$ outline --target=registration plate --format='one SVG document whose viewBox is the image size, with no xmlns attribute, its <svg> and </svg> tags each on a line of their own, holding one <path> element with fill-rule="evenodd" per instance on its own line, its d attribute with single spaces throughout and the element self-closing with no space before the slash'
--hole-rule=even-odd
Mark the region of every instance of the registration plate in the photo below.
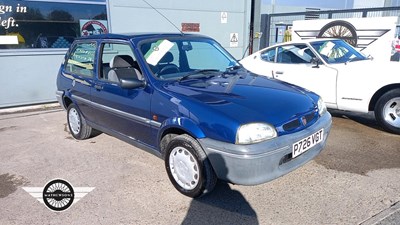
<svg viewBox="0 0 400 225">
<path fill-rule="evenodd" d="M 293 144 L 292 151 L 292 158 L 294 158 L 300 155 L 308 150 L 317 144 L 323 141 L 323 128 L 315 133 L 307 137 L 300 140 Z"/>
</svg>

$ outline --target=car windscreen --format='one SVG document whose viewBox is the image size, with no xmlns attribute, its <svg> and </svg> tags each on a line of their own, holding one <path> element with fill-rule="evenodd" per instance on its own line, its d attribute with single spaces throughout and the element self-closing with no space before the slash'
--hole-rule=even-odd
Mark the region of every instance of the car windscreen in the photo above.
<svg viewBox="0 0 400 225">
<path fill-rule="evenodd" d="M 368 58 L 363 54 L 350 45 L 346 42 L 342 40 L 322 40 L 320 41 L 312 42 L 311 45 L 328 64 L 332 64 L 345 63 L 354 61 L 367 60 Z"/>
<path fill-rule="evenodd" d="M 197 71 L 200 73 L 220 72 L 224 72 L 227 68 L 239 65 L 239 63 L 224 49 L 216 42 L 210 39 L 196 39 L 185 37 L 184 36 L 179 38 L 164 39 L 147 41 L 140 43 L 140 49 L 145 60 L 154 76 L 159 79 L 180 79 Z"/>
</svg>

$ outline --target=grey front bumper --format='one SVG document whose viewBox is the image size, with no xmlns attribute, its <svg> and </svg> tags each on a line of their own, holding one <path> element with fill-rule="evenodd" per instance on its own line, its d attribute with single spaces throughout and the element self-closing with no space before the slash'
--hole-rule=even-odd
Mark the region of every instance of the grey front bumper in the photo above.
<svg viewBox="0 0 400 225">
<path fill-rule="evenodd" d="M 299 132 L 278 137 L 268 141 L 250 145 L 237 145 L 206 138 L 198 140 L 201 144 L 207 155 L 219 179 L 227 181 L 235 184 L 248 185 L 255 185 L 267 182 L 284 175 L 298 168 L 311 160 L 320 153 L 325 146 L 329 135 L 332 123 L 331 116 L 327 111 L 315 124 Z M 319 143 L 307 151 L 295 158 L 291 160 L 292 144 L 324 128 L 324 134 L 323 141 Z"/>
</svg>

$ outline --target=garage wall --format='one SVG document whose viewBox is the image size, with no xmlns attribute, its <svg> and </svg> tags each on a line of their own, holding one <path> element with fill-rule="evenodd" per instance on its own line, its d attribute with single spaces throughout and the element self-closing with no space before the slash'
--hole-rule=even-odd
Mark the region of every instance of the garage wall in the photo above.
<svg viewBox="0 0 400 225">
<path fill-rule="evenodd" d="M 220 42 L 232 55 L 239 59 L 241 58 L 248 44 L 249 28 L 251 1 L 241 0 L 220 0 L 216 1 L 210 0 L 201 1 L 173 0 L 146 0 L 155 8 L 181 29 L 181 23 L 200 23 L 200 30 L 199 34 L 208 35 Z M 109 0 L 109 14 L 111 31 L 115 33 L 150 32 L 180 32 L 176 28 L 158 13 L 143 1 L 139 0 L 135 1 L 127 0 Z M 238 33 L 238 47 L 230 47 L 230 33 Z M 227 23 L 221 23 L 221 12 L 227 12 Z"/>
<path fill-rule="evenodd" d="M 56 76 L 60 65 L 66 51 L 57 50 L 56 52 L 47 52 L 43 54 L 31 52 L 17 54 L 13 53 L 12 55 L 6 54 L 0 54 L 0 82 L 1 86 L 0 91 L 0 108 L 13 106 L 17 106 L 33 104 L 56 101 L 55 93 L 56 89 Z"/>
<path fill-rule="evenodd" d="M 56 101 L 55 93 L 56 89 L 56 76 L 63 57 L 67 49 L 30 49 L 0 50 L 0 108 L 44 103 Z M 211 36 L 223 45 L 236 58 L 241 59 L 248 45 L 249 28 L 251 7 L 251 1 L 241 0 L 220 0 L 216 1 L 208 0 L 203 1 L 171 0 L 146 0 L 181 29 L 181 23 L 200 23 L 200 34 Z M 107 0 L 108 19 L 110 31 L 115 33 L 126 32 L 179 32 L 176 28 L 143 1 L 139 0 Z M 238 33 L 238 42 L 236 47 L 230 47 L 230 33 Z M 227 23 L 221 23 L 221 12 L 227 12 Z"/>
</svg>

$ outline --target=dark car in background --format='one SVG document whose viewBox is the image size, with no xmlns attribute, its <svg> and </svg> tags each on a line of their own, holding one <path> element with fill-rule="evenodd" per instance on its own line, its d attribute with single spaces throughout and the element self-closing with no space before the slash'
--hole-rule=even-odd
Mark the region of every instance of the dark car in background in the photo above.
<svg viewBox="0 0 400 225">
<path fill-rule="evenodd" d="M 322 100 L 318 95 L 297 86 L 251 73 L 243 68 L 221 45 L 211 38 L 201 35 L 179 34 L 129 34 L 125 35 L 111 34 L 92 36 L 76 39 L 67 53 L 58 73 L 57 82 L 57 97 L 61 105 L 66 109 L 69 128 L 73 137 L 79 140 L 90 138 L 101 132 L 114 136 L 164 159 L 167 173 L 175 188 L 183 194 L 192 197 L 197 197 L 209 192 L 213 189 L 218 179 L 240 185 L 254 185 L 263 183 L 284 175 L 305 164 L 319 154 L 324 147 L 331 128 L 331 117 Z"/>
</svg>

